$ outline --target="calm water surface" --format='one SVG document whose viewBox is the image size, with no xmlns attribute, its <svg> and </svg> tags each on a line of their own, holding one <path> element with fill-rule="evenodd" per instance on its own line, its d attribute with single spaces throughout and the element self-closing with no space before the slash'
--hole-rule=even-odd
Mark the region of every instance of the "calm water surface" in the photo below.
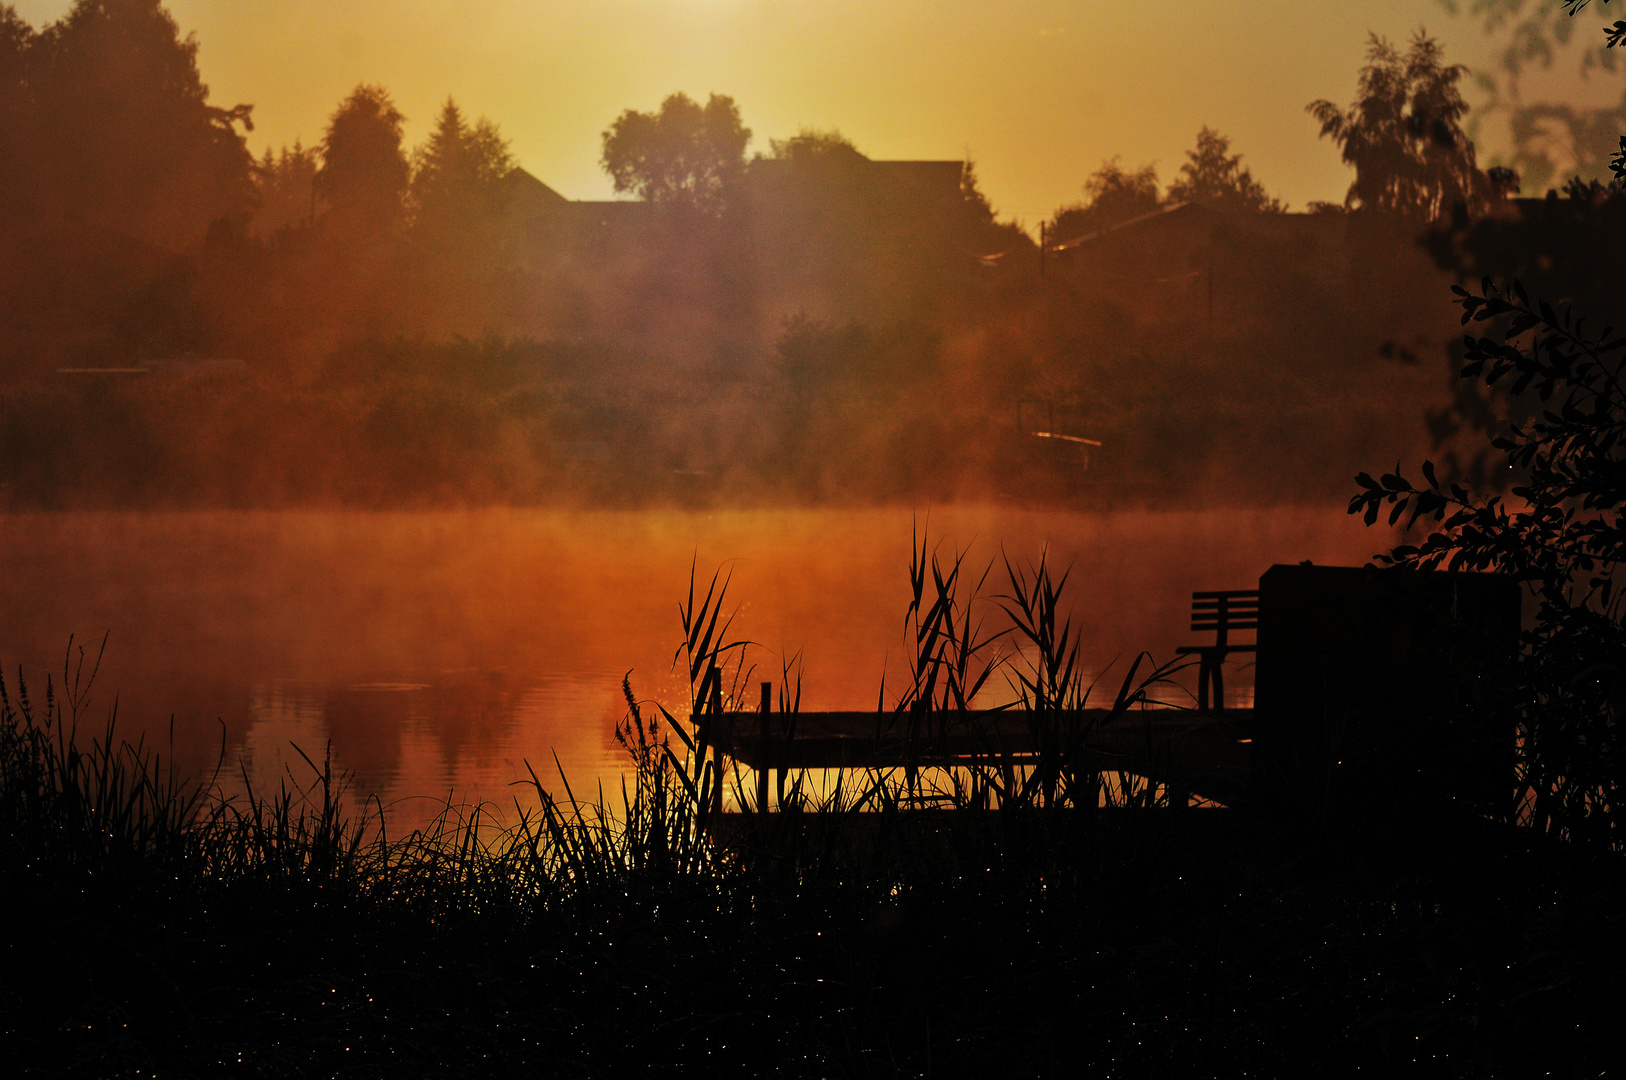
<svg viewBox="0 0 1626 1080">
<path fill-rule="evenodd" d="M 912 526 L 928 515 L 904 509 L 581 512 L 533 510 L 401 513 L 329 512 L 79 513 L 5 515 L 0 540 L 0 658 L 13 688 L 20 670 L 37 696 L 48 674 L 60 682 L 67 643 L 108 644 L 89 710 L 98 727 L 116 702 L 121 730 L 174 743 L 177 760 L 194 773 L 221 770 L 228 786 L 310 776 L 293 746 L 319 760 L 326 747 L 356 786 L 405 812 L 447 795 L 511 804 L 529 764 L 557 792 L 556 754 L 578 795 L 622 775 L 612 724 L 625 710 L 620 681 L 627 676 L 636 695 L 679 711 L 687 690 L 671 666 L 692 561 L 705 579 L 719 566 L 731 572 L 737 636 L 752 640 L 760 678 L 777 677 L 788 657 L 801 657 L 804 709 L 874 708 L 886 672 L 899 679 Z M 1186 643 L 1190 591 L 1250 587 L 1273 562 L 1361 564 L 1390 540 L 1334 508 L 1091 513 L 1041 512 L 1002 506 L 961 506 L 929 511 L 929 532 L 946 553 L 966 548 L 979 569 L 1002 552 L 1028 560 L 1048 546 L 1053 562 L 1074 567 L 1069 587 L 1089 666 L 1115 688 L 1129 659 L 1144 648 L 1162 660 Z M 1227 684 L 1246 703 L 1250 673 L 1243 668 Z"/>
</svg>

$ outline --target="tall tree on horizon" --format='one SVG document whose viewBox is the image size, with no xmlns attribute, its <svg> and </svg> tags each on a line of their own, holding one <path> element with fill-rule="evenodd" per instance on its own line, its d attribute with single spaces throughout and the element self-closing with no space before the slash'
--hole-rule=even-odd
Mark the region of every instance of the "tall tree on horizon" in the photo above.
<svg viewBox="0 0 1626 1080">
<path fill-rule="evenodd" d="M 738 106 L 730 97 L 713 93 L 703 107 L 683 93 L 675 93 L 664 99 L 658 112 L 644 113 L 628 109 L 602 135 L 602 165 L 612 178 L 616 192 L 633 192 L 646 201 L 662 205 L 688 207 L 708 216 L 719 216 L 730 208 L 732 196 L 745 169 L 745 154 L 752 132 L 743 126 Z"/>
<path fill-rule="evenodd" d="M 198 69 L 196 36 L 182 37 L 175 20 L 159 0 L 77 0 L 68 14 L 30 40 L 28 69 L 43 209 L 48 213 L 116 229 L 158 245 L 184 250 L 200 242 L 210 225 L 221 218 L 245 218 L 253 206 L 252 160 L 239 127 L 251 131 L 251 106 L 212 107 Z"/>
<path fill-rule="evenodd" d="M 1229 155 L 1230 139 L 1205 125 L 1198 133 L 1196 148 L 1187 152 L 1187 160 L 1167 189 L 1166 198 L 1172 202 L 1191 202 L 1235 211 L 1280 213 L 1286 208 L 1280 200 L 1270 195 L 1242 163 L 1242 154 Z"/>
<path fill-rule="evenodd" d="M 411 169 L 402 146 L 404 117 L 382 85 L 359 84 L 340 104 L 331 117 L 320 148 L 323 163 L 315 178 L 318 193 L 330 205 L 329 219 L 342 233 L 380 238 L 397 230 L 402 222 Z"/>
<path fill-rule="evenodd" d="M 1474 212 L 1497 194 L 1497 186 L 1477 165 L 1474 147 L 1461 125 L 1469 109 L 1458 87 L 1467 70 L 1464 66 L 1444 64 L 1442 46 L 1420 29 L 1404 54 L 1381 35 L 1370 35 L 1366 63 L 1359 75 L 1357 100 L 1346 110 L 1323 98 L 1305 107 L 1321 124 L 1321 135 L 1334 141 L 1357 174 L 1346 197 L 1346 206 L 1392 212 L 1432 221 L 1460 206 Z"/>
<path fill-rule="evenodd" d="M 33 155 L 29 151 L 31 112 L 27 67 L 34 36 L 33 28 L 18 15 L 11 4 L 0 4 L 0 218 L 21 216 L 31 211 L 34 194 L 30 176 Z"/>
<path fill-rule="evenodd" d="M 258 196 L 258 204 L 253 222 L 254 229 L 264 236 L 279 229 L 313 224 L 316 216 L 315 197 L 315 178 L 320 163 L 315 148 L 307 149 L 297 139 L 292 147 L 285 146 L 275 153 L 268 145 L 263 156 L 254 166 L 254 178 Z"/>
<path fill-rule="evenodd" d="M 470 125 L 453 99 L 449 96 L 426 143 L 414 152 L 410 192 L 418 230 L 441 234 L 475 231 L 488 222 L 500 207 L 499 183 L 515 167 L 507 143 L 494 123 L 483 117 Z"/>
</svg>

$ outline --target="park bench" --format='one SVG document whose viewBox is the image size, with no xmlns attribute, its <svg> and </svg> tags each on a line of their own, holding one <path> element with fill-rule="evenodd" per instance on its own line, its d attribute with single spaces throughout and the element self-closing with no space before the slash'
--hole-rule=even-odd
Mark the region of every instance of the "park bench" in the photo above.
<svg viewBox="0 0 1626 1080">
<path fill-rule="evenodd" d="M 1231 653 L 1257 653 L 1257 643 L 1232 643 L 1228 635 L 1233 631 L 1248 630 L 1258 631 L 1259 591 L 1255 590 L 1198 591 L 1192 592 L 1192 613 L 1190 629 L 1194 632 L 1214 631 L 1214 644 L 1178 647 L 1177 655 L 1198 655 L 1198 710 L 1206 712 L 1211 708 L 1223 709 L 1225 704 L 1222 665 Z"/>
</svg>

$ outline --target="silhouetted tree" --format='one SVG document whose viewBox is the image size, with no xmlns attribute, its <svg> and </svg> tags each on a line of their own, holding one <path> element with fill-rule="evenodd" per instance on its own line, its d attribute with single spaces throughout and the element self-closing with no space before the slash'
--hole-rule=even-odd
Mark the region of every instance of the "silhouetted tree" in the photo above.
<svg viewBox="0 0 1626 1080">
<path fill-rule="evenodd" d="M 1165 194 L 1171 202 L 1193 202 L 1229 210 L 1278 213 L 1286 209 L 1281 201 L 1271 196 L 1241 163 L 1242 155 L 1229 155 L 1230 143 L 1228 138 L 1205 126 L 1198 132 L 1196 149 L 1187 152 L 1187 160 Z"/>
<path fill-rule="evenodd" d="M 282 228 L 313 224 L 316 215 L 315 198 L 315 179 L 318 168 L 318 155 L 314 149 L 306 150 L 297 139 L 292 148 L 286 147 L 275 153 L 268 147 L 254 169 L 254 179 L 258 196 L 258 208 L 255 213 L 254 228 L 263 236 Z"/>
<path fill-rule="evenodd" d="M 1424 484 L 1416 487 L 1397 470 L 1376 480 L 1363 473 L 1349 509 L 1373 523 L 1386 503 L 1391 524 L 1411 510 L 1410 522 L 1432 516 L 1439 528 L 1420 543 L 1395 547 L 1386 560 L 1405 566 L 1498 571 L 1530 584 L 1541 604 L 1508 704 L 1519 722 L 1520 799 L 1535 828 L 1626 849 L 1626 644 L 1626 592 L 1619 587 L 1619 573 L 1626 564 L 1626 489 L 1619 463 L 1619 448 L 1626 439 L 1626 340 L 1588 332 L 1579 319 L 1530 298 L 1519 283 L 1505 290 L 1487 283 L 1478 295 L 1458 288 L 1465 321 L 1492 322 L 1493 334 L 1468 337 L 1462 377 L 1494 385 L 1507 379 L 1514 397 L 1531 392 L 1530 421 L 1506 424 L 1491 442 L 1517 477 L 1510 497 L 1476 495 L 1458 484 L 1441 481 L 1431 463 L 1422 464 Z"/>
<path fill-rule="evenodd" d="M 1435 220 L 1458 206 L 1475 211 L 1497 193 L 1489 178 L 1477 167 L 1473 145 L 1460 124 L 1469 109 L 1457 86 L 1468 70 L 1460 65 L 1445 65 L 1440 44 L 1419 30 L 1407 52 L 1401 53 L 1385 37 L 1371 35 L 1367 51 L 1368 64 L 1360 71 L 1358 97 L 1347 111 L 1323 99 L 1305 107 L 1321 123 L 1321 134 L 1338 144 L 1344 159 L 1357 173 L 1346 198 L 1346 206 L 1394 212 L 1427 220 Z"/>
<path fill-rule="evenodd" d="M 331 207 L 330 216 L 342 230 L 373 235 L 387 234 L 399 225 L 403 212 L 403 199 L 408 187 L 410 169 L 402 145 L 403 114 L 395 107 L 387 91 L 379 85 L 359 84 L 332 115 L 321 148 L 323 163 L 316 176 L 317 191 Z"/>
<path fill-rule="evenodd" d="M 960 192 L 969 220 L 979 225 L 991 225 L 995 218 L 995 213 L 989 200 L 980 189 L 975 163 L 968 158 L 963 165 L 961 175 Z"/>
<path fill-rule="evenodd" d="M 770 139 L 770 158 L 799 164 L 823 164 L 833 162 L 865 162 L 869 161 L 849 139 L 836 130 L 824 131 L 804 127 L 795 135 L 786 139 Z"/>
<path fill-rule="evenodd" d="M 712 93 L 704 108 L 684 94 L 678 92 L 666 98 L 656 114 L 625 110 L 603 134 L 602 165 L 611 176 L 617 192 L 634 192 L 641 198 L 652 203 L 690 207 L 712 217 L 727 211 L 745 165 L 745 151 L 751 137 L 732 98 Z"/>
<path fill-rule="evenodd" d="M 454 101 L 449 97 L 426 144 L 414 153 L 411 193 L 418 229 L 446 233 L 474 231 L 490 219 L 498 207 L 498 183 L 514 166 L 506 143 L 495 124 L 483 117 L 472 126 L 467 124 Z"/>
<path fill-rule="evenodd" d="M 1585 0 L 1474 0 L 1466 9 L 1498 43 L 1493 62 L 1495 70 L 1474 73 L 1483 100 L 1476 107 L 1470 135 L 1485 118 L 1505 117 L 1512 143 L 1511 165 L 1524 178 L 1526 189 L 1535 195 L 1561 179 L 1564 172 L 1590 180 L 1605 175 L 1621 129 L 1626 128 L 1626 90 L 1613 105 L 1593 105 L 1526 97 L 1525 75 L 1529 69 L 1551 69 L 1562 51 L 1570 46 L 1578 25 L 1573 17 L 1590 7 L 1592 14 L 1606 21 L 1611 15 L 1602 3 L 1594 8 Z M 1605 28 L 1605 41 L 1581 46 L 1576 67 L 1583 79 L 1598 71 L 1613 73 L 1620 71 L 1619 57 L 1608 48 L 1611 35 L 1626 35 L 1626 22 L 1617 22 L 1613 29 Z M 1455 15 L 1463 6 L 1456 0 L 1440 0 Z"/>
<path fill-rule="evenodd" d="M 1156 211 L 1161 204 L 1156 166 L 1148 164 L 1133 172 L 1124 170 L 1115 157 L 1104 163 L 1084 184 L 1085 201 L 1058 210 L 1049 224 L 1049 235 L 1063 241 Z"/>
<path fill-rule="evenodd" d="M 28 23 L 19 16 L 11 5 L 0 5 L 0 205 L 0 215 L 12 215 L 25 211 L 25 204 L 32 202 L 32 190 L 27 178 L 27 167 L 32 156 L 28 143 L 28 132 L 31 113 L 27 75 L 27 66 L 34 33 Z"/>
<path fill-rule="evenodd" d="M 495 125 L 484 118 L 471 125 L 454 102 L 448 98 L 427 141 L 414 152 L 410 198 L 413 220 L 407 251 L 417 282 L 416 316 L 424 325 L 444 330 L 475 334 L 488 328 L 499 306 L 505 263 L 501 250 L 501 216 L 507 187 L 500 182 L 514 168 L 506 143 Z"/>
<path fill-rule="evenodd" d="M 252 206 L 251 156 L 237 127 L 251 128 L 249 105 L 223 109 L 211 106 L 196 63 L 198 45 L 194 37 L 181 38 L 177 24 L 158 0 L 79 0 L 63 19 L 47 28 L 32 42 L 30 68 L 43 192 L 51 209 L 78 219 L 118 229 L 160 245 L 185 248 L 199 243 L 213 220 L 246 215 Z"/>
<path fill-rule="evenodd" d="M 1362 473 L 1348 509 L 1373 524 L 1386 506 L 1391 525 L 1411 511 L 1408 526 L 1432 517 L 1436 529 L 1419 543 L 1396 546 L 1384 560 L 1411 567 L 1499 571 L 1529 584 L 1540 604 L 1509 686 L 1508 705 L 1518 724 L 1518 787 L 1508 810 L 1539 830 L 1608 848 L 1626 850 L 1626 590 L 1620 583 L 1626 564 L 1626 476 L 1621 467 L 1621 448 L 1626 445 L 1626 339 L 1530 295 L 1521 282 L 1499 287 L 1486 277 L 1477 292 L 1455 286 L 1464 324 L 1477 323 L 1490 333 L 1466 335 L 1461 378 L 1505 391 L 1508 416 L 1489 442 L 1515 480 L 1507 496 L 1474 492 L 1439 477 L 1432 463 L 1422 463 L 1423 485 L 1414 485 L 1397 470 L 1376 479 Z M 1609 167 L 1619 181 L 1626 180 L 1626 135 Z M 1626 42 L 1626 22 L 1606 31 L 1610 48 Z M 1587 0 L 1562 0 L 1572 13 Z M 1590 199 L 1583 184 L 1576 200 Z"/>
</svg>

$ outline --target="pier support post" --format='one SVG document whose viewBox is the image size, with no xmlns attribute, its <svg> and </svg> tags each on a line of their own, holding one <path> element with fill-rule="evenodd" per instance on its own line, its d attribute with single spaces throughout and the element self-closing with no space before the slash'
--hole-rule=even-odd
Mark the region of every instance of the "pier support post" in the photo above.
<svg viewBox="0 0 1626 1080">
<path fill-rule="evenodd" d="M 769 783 L 769 769 L 767 761 L 767 752 L 770 736 L 770 721 L 772 698 L 772 686 L 770 682 L 765 681 L 760 684 L 760 734 L 756 780 L 757 802 L 758 813 L 766 813 L 768 809 Z"/>
<path fill-rule="evenodd" d="M 721 815 L 723 807 L 723 789 L 724 779 L 722 743 L 728 735 L 720 729 L 722 718 L 722 701 L 719 681 L 713 683 L 710 710 L 713 723 L 719 726 L 712 738 L 712 753 L 714 780 L 712 795 L 712 811 L 714 815 Z"/>
</svg>

